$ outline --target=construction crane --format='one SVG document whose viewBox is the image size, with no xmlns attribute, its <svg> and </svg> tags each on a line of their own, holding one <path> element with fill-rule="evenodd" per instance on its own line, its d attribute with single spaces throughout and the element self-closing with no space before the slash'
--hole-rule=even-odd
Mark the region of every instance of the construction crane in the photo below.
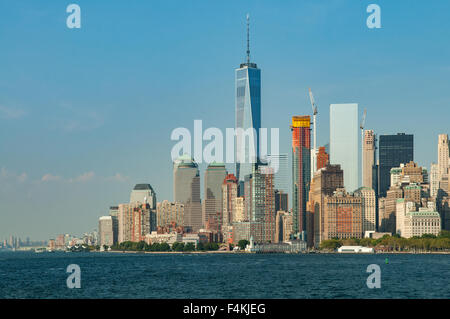
<svg viewBox="0 0 450 319">
<path fill-rule="evenodd" d="M 309 89 L 309 95 L 313 113 L 313 122 L 314 130 L 313 135 L 314 133 L 313 148 L 313 156 L 311 156 L 311 179 L 316 171 L 317 163 L 316 159 L 317 155 L 317 132 L 316 117 L 318 113 L 318 109 L 314 99 L 314 97 L 310 88 Z"/>
<path fill-rule="evenodd" d="M 365 108 L 364 111 L 360 124 L 361 134 L 361 147 L 362 151 L 361 156 L 361 172 L 362 182 L 361 186 L 364 186 L 364 169 L 363 165 L 364 165 L 363 159 L 364 153 L 364 128 L 366 119 L 367 111 Z"/>
</svg>

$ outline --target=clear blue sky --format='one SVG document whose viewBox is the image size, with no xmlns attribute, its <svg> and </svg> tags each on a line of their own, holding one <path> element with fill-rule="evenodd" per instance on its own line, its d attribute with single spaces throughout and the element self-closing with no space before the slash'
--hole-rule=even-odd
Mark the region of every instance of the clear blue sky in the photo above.
<svg viewBox="0 0 450 319">
<path fill-rule="evenodd" d="M 450 40 L 450 1 L 356 1 L 352 0 L 264 1 L 102 1 L 98 0 L 48 1 L 30 1 L 0 0 L 0 240 L 12 234 L 45 240 L 59 233 L 79 234 L 97 228 L 98 217 L 108 213 L 108 206 L 128 201 L 131 188 L 137 183 L 149 182 L 156 191 L 158 200 L 172 199 L 171 131 L 177 127 L 193 128 L 193 119 L 202 119 L 205 127 L 234 127 L 234 69 L 245 59 L 245 14 L 251 13 L 251 58 L 262 69 L 262 122 L 264 127 L 280 127 L 281 151 L 290 154 L 290 116 L 311 113 L 306 89 L 312 87 L 319 107 L 319 145 L 329 141 L 329 104 L 355 102 L 368 111 L 366 126 L 380 134 L 406 132 L 415 134 L 415 159 L 425 167 L 437 159 L 437 134 L 450 132 Z M 381 6 L 382 29 L 366 28 L 366 6 L 375 2 Z M 82 29 L 66 28 L 66 8 L 72 2 L 81 6 Z"/>
</svg>

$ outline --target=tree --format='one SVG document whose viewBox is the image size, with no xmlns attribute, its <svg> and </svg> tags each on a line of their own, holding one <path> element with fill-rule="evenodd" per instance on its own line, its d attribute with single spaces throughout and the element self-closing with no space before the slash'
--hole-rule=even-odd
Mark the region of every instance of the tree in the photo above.
<svg viewBox="0 0 450 319">
<path fill-rule="evenodd" d="M 187 243 L 184 247 L 184 249 L 182 250 L 187 251 L 193 251 L 195 250 L 195 246 L 194 243 Z"/>
<path fill-rule="evenodd" d="M 329 240 L 325 240 L 320 243 L 320 249 L 331 250 L 335 250 L 341 246 L 342 246 L 342 244 L 340 240 L 336 239 L 331 239 Z"/>
<path fill-rule="evenodd" d="M 241 250 L 244 250 L 249 243 L 249 241 L 247 240 L 243 239 L 238 242 L 238 246 L 239 246 Z"/>
</svg>

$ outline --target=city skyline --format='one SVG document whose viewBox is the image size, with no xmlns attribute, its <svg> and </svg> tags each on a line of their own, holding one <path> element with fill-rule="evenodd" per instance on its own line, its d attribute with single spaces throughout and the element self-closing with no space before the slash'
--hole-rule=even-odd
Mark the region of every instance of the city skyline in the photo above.
<svg viewBox="0 0 450 319">
<path fill-rule="evenodd" d="M 159 201 L 172 199 L 171 188 L 170 135 L 150 115 L 159 115 L 157 106 L 144 109 L 145 100 L 153 101 L 151 96 L 139 95 L 132 107 L 123 95 L 111 109 L 104 105 L 112 101 L 104 96 L 115 86 L 101 77 L 105 84 L 98 98 L 92 96 L 92 83 L 79 86 L 78 92 L 68 94 L 68 99 L 50 97 L 46 91 L 56 84 L 45 76 L 41 93 L 31 87 L 33 82 L 22 82 L 11 67 L 6 67 L 4 74 L 0 79 L 0 97 L 2 132 L 2 144 L 1 181 L 2 185 L 1 196 L 2 225 L 0 229 L 0 236 L 5 238 L 12 234 L 22 238 L 28 236 L 38 239 L 48 239 L 51 233 L 82 233 L 95 227 L 98 217 L 106 214 L 109 206 L 127 201 L 127 190 L 137 183 L 149 183 L 154 187 Z M 402 107 L 392 108 L 399 100 L 380 102 L 378 90 L 368 93 L 370 86 L 362 87 L 355 81 L 337 86 L 330 80 L 319 80 L 310 67 L 303 80 L 293 80 L 293 76 L 308 63 L 297 64 L 293 73 L 288 72 L 287 65 L 279 66 L 280 61 L 267 52 L 273 52 L 267 47 L 268 37 L 262 36 L 267 29 L 263 22 L 265 11 L 250 9 L 255 37 L 253 52 L 264 69 L 262 122 L 264 127 L 280 127 L 280 153 L 288 153 L 290 140 L 287 126 L 292 115 L 307 115 L 311 114 L 306 87 L 313 86 L 319 108 L 318 123 L 318 147 L 328 143 L 328 105 L 352 100 L 368 109 L 367 129 L 373 129 L 377 135 L 403 133 L 414 134 L 414 158 L 420 165 L 430 169 L 431 162 L 437 162 L 437 136 L 442 133 L 447 134 L 448 126 L 441 116 L 428 114 L 436 125 L 429 129 L 419 128 L 419 112 L 422 108 L 416 95 L 407 94 L 406 87 L 415 88 L 408 80 L 399 94 L 403 100 Z M 161 115 L 161 122 L 168 124 L 170 130 L 178 126 L 191 127 L 194 119 L 206 116 L 207 122 L 218 127 L 233 127 L 233 109 L 232 77 L 233 67 L 241 61 L 245 47 L 243 18 L 246 14 L 240 10 L 240 16 L 233 15 L 233 29 L 237 32 L 227 38 L 235 53 L 215 64 L 220 69 L 214 87 L 202 81 L 194 83 L 219 95 L 224 101 L 217 107 L 221 121 L 215 121 L 206 113 L 211 100 L 184 91 L 179 81 L 175 83 L 187 100 L 187 113 Z M 432 105 L 438 105 L 436 114 L 450 103 L 450 97 L 443 90 L 431 100 Z M 117 111 L 124 116 L 123 128 L 130 127 L 130 131 L 112 135 L 110 128 L 120 122 L 111 115 Z M 55 117 L 49 116 L 51 109 L 43 107 L 44 114 L 37 117 L 37 122 L 32 121 L 40 107 L 48 100 L 59 105 Z M 36 98 L 36 102 L 29 101 L 14 90 L 7 91 L 18 82 Z M 136 117 L 143 114 L 148 115 L 149 127 L 136 130 L 131 126 Z M 20 49 L 11 45 L 0 56 L 3 61 L 20 61 L 10 55 Z M 438 92 L 450 69 L 442 72 L 442 84 L 436 78 L 432 82 L 434 87 L 429 93 Z M 169 105 L 185 108 L 173 98 L 163 97 L 163 91 L 155 94 Z M 22 73 L 23 77 L 36 75 L 40 68 L 36 66 Z M 68 38 L 64 45 L 71 47 L 77 45 L 73 35 L 65 34 Z M 411 117 L 401 117 L 402 122 L 389 119 L 406 112 L 413 113 Z M 33 225 L 42 225 L 41 229 L 18 223 L 25 218 Z M 377 35 L 371 34 L 361 26 L 361 33 L 373 40 Z M 136 139 L 133 134 L 143 134 L 148 140 L 148 146 L 140 139 Z M 92 109 L 86 106 L 100 102 L 103 97 L 102 107 Z M 77 203 L 87 203 L 77 217 Z M 292 48 L 283 54 L 292 57 L 296 51 Z M 75 73 L 75 79 L 82 80 L 84 72 Z M 402 68 L 408 65 L 407 61 L 396 69 L 400 75 Z M 204 166 L 200 166 L 200 179 L 203 180 Z M 13 27 L 7 27 L 5 32 L 16 33 Z M 141 155 L 129 161 L 132 152 Z M 153 136 L 162 136 L 162 142 L 157 142 Z M 323 56 L 313 64 L 317 69 Z M 192 71 L 188 65 L 183 77 Z M 200 69 L 202 75 L 208 74 L 207 69 Z M 393 67 L 395 58 L 387 59 Z M 66 94 L 70 87 L 62 85 Z M 380 104 L 384 112 L 376 111 Z M 373 79 L 383 78 L 379 73 Z M 44 53 L 43 48 L 39 47 L 38 52 Z M 426 65 L 436 66 L 435 61 Z M 163 154 L 157 157 L 151 155 L 156 153 Z M 133 43 L 136 49 L 141 43 Z M 74 70 L 68 64 L 66 70 Z M 30 24 L 35 16 L 31 13 Z M 203 48 L 212 49 L 205 43 Z M 340 71 L 332 68 L 335 75 Z M 126 95 L 134 93 L 131 88 Z M 284 94 L 279 103 L 275 101 Z M 200 102 L 200 107 L 191 107 Z M 234 172 L 232 168 L 227 167 L 229 172 Z M 7 19 L 2 23 L 12 23 Z M 198 66 L 193 58 L 193 65 Z M 389 117 L 385 122 L 383 116 Z M 267 10 L 269 6 L 261 6 Z"/>
</svg>

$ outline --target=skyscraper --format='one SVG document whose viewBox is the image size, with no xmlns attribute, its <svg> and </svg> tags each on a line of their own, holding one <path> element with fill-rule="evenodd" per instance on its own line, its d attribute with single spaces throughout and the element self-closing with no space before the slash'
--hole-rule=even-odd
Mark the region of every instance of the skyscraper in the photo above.
<svg viewBox="0 0 450 319">
<path fill-rule="evenodd" d="M 292 134 L 292 166 L 293 186 L 292 192 L 293 224 L 293 231 L 294 235 L 301 235 L 305 240 L 306 226 L 306 204 L 309 191 L 309 185 L 311 178 L 310 173 L 311 175 L 311 140 L 310 127 L 311 123 L 310 116 L 293 116 L 291 128 Z"/>
<path fill-rule="evenodd" d="M 156 196 L 154 191 L 151 185 L 149 184 L 136 184 L 130 195 L 130 203 L 135 203 L 139 202 L 141 203 L 145 203 L 145 202 L 149 204 L 151 209 L 156 209 Z"/>
<path fill-rule="evenodd" d="M 111 216 L 103 216 L 99 218 L 99 243 L 101 247 L 105 245 L 108 246 L 112 246 L 114 243 L 113 224 L 113 220 Z"/>
<path fill-rule="evenodd" d="M 373 175 L 373 168 L 375 164 L 376 137 L 373 130 L 365 130 L 364 134 L 363 149 L 362 159 L 363 179 L 363 187 L 372 188 L 373 190 L 374 186 L 373 179 L 377 177 Z"/>
<path fill-rule="evenodd" d="M 205 172 L 204 181 L 204 198 L 203 202 L 204 216 L 204 220 L 203 222 L 207 229 L 217 232 L 219 232 L 222 218 L 223 205 L 222 194 L 222 184 L 226 176 L 226 172 L 225 165 L 221 163 L 214 163 L 209 164 Z"/>
<path fill-rule="evenodd" d="M 449 159 L 450 155 L 449 150 L 449 142 L 448 135 L 446 134 L 440 134 L 438 138 L 438 177 L 440 182 L 444 176 L 444 175 L 448 174 L 449 164 Z"/>
<path fill-rule="evenodd" d="M 250 62 L 249 33 L 249 18 L 247 14 L 247 58 L 245 63 L 240 64 L 240 67 L 235 71 L 236 103 L 236 114 L 235 123 L 236 131 L 235 152 L 236 176 L 239 182 L 244 182 L 245 176 L 252 173 L 252 163 L 256 162 L 259 155 L 259 130 L 261 127 L 261 70 L 257 68 L 257 64 Z M 253 141 L 249 137 L 246 143 L 246 130 L 253 131 Z M 255 150 L 253 154 L 250 153 L 251 149 Z M 251 158 L 251 155 L 255 155 L 255 158 Z"/>
<path fill-rule="evenodd" d="M 274 173 L 274 181 L 275 189 L 283 192 L 287 194 L 289 190 L 288 159 L 288 154 L 277 154 L 279 155 L 272 154 L 268 154 L 267 157 L 269 166 L 275 169 L 277 169 Z"/>
<path fill-rule="evenodd" d="M 344 183 L 346 191 L 351 192 L 355 191 L 360 183 L 358 176 L 359 176 L 359 151 L 358 142 L 359 138 L 358 111 L 358 104 L 330 104 L 330 164 L 339 164 L 344 172 Z"/>
<path fill-rule="evenodd" d="M 174 201 L 185 205 L 184 210 L 184 226 L 192 227 L 193 232 L 203 228 L 203 220 L 200 196 L 200 177 L 197 163 L 188 155 L 184 155 L 174 161 L 173 171 L 174 185 L 173 183 L 174 191 Z"/>
<path fill-rule="evenodd" d="M 380 197 L 384 197 L 390 185 L 390 170 L 395 167 L 399 167 L 401 163 L 405 164 L 414 160 L 414 150 L 413 146 L 414 142 L 413 135 L 403 133 L 399 133 L 395 135 L 380 135 L 379 144 L 379 181 L 378 188 Z"/>
</svg>

